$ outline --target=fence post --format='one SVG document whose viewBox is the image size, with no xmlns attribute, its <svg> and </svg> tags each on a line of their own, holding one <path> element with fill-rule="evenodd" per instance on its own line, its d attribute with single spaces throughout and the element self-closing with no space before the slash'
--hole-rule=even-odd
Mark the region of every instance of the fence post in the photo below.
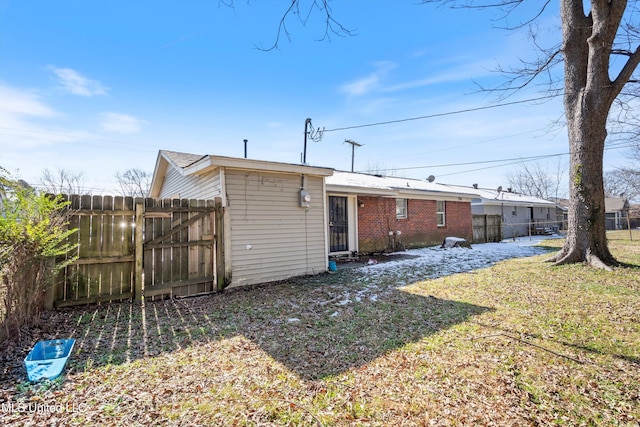
<svg viewBox="0 0 640 427">
<path fill-rule="evenodd" d="M 57 281 L 60 276 L 59 273 L 50 285 L 46 286 L 45 293 L 44 306 L 45 310 L 53 310 L 55 301 L 55 297 L 57 285 Z M 54 264 L 54 259 L 49 259 L 46 261 L 47 265 L 47 269 L 53 270 Z"/>
<path fill-rule="evenodd" d="M 484 216 L 484 242 L 487 243 L 489 242 L 489 231 L 488 216 L 486 213 Z"/>
<path fill-rule="evenodd" d="M 143 250 L 144 252 L 143 239 L 144 213 L 144 202 L 137 202 L 135 206 L 135 278 L 134 301 L 141 302 L 144 300 L 143 265 Z"/>
<path fill-rule="evenodd" d="M 214 205 L 215 209 L 215 224 L 214 228 L 215 234 L 216 279 L 216 290 L 219 292 L 223 291 L 227 284 L 226 276 L 225 255 L 225 238 L 224 213 L 222 203 L 222 199 L 216 196 Z"/>
</svg>

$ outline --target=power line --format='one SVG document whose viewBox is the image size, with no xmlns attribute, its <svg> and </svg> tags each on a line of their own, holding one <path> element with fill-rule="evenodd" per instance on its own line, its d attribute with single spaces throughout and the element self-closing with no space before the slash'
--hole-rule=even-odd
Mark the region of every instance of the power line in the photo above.
<svg viewBox="0 0 640 427">
<path fill-rule="evenodd" d="M 485 145 L 489 144 L 493 142 L 511 138 L 518 136 L 528 135 L 545 130 L 545 128 L 540 128 L 517 133 L 500 136 L 493 137 L 469 143 L 451 146 L 444 146 L 439 148 L 431 149 L 429 151 L 393 157 L 385 157 L 386 161 L 395 159 L 414 158 L 418 156 L 440 152 L 444 151 L 457 150 L 461 148 L 479 145 Z"/>
<path fill-rule="evenodd" d="M 491 163 L 498 163 L 512 161 L 520 161 L 535 160 L 549 157 L 553 157 L 567 154 L 569 153 L 556 153 L 558 154 L 541 155 L 524 157 L 501 159 L 489 160 L 469 162 L 457 163 L 434 165 L 416 166 L 412 167 L 396 168 L 392 168 L 395 170 L 425 169 L 426 168 L 436 168 L 445 167 L 462 166 Z"/>
<path fill-rule="evenodd" d="M 545 96 L 543 97 L 533 98 L 505 103 L 496 104 L 453 111 L 415 117 L 394 120 L 358 125 L 351 126 L 332 129 L 323 129 L 323 132 L 330 132 L 348 130 L 360 128 L 378 126 L 412 121 L 432 118 L 453 115 L 501 107 L 537 101 L 546 100 L 557 96 Z"/>
<path fill-rule="evenodd" d="M 568 152 L 562 152 L 564 153 L 559 153 L 524 157 L 488 160 L 468 162 L 434 165 L 415 166 L 411 167 L 379 169 L 382 171 L 395 170 L 401 170 L 424 169 L 446 167 L 477 165 L 493 163 L 500 163 L 502 164 L 479 168 L 439 175 L 440 176 L 447 176 L 483 170 L 494 168 L 507 166 L 515 164 L 548 158 L 564 156 L 571 154 Z M 623 142 L 621 141 L 610 144 L 604 148 L 605 151 L 630 147 L 632 145 L 628 142 Z"/>
</svg>

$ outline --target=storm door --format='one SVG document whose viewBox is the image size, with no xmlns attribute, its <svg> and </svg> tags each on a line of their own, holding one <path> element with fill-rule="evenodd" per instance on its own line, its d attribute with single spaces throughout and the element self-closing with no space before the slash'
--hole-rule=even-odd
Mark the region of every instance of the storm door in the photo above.
<svg viewBox="0 0 640 427">
<path fill-rule="evenodd" d="M 348 234 L 347 197 L 329 196 L 329 228 L 330 252 L 335 252 L 348 251 Z"/>
</svg>

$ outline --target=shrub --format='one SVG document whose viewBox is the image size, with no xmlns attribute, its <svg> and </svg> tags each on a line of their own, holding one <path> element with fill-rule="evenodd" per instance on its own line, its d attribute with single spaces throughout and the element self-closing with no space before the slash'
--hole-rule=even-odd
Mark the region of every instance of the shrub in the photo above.
<svg viewBox="0 0 640 427">
<path fill-rule="evenodd" d="M 47 289 L 53 285 L 57 272 L 74 260 L 66 256 L 77 246 L 68 239 L 77 230 L 68 228 L 66 208 L 69 204 L 60 197 L 39 193 L 20 182 L 11 180 L 0 167 L 0 295 L 2 306 L 0 310 L 0 342 L 12 336 L 19 336 L 21 327 L 32 326 L 38 323 L 44 304 Z"/>
</svg>

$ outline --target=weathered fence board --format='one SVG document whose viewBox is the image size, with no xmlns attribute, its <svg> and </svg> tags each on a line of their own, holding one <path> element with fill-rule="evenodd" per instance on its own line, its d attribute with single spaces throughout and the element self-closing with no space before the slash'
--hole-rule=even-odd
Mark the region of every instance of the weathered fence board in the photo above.
<svg viewBox="0 0 640 427">
<path fill-rule="evenodd" d="M 77 260 L 62 271 L 54 293 L 55 305 L 60 306 L 131 298 L 133 294 L 133 283 L 134 261 L 132 248 L 133 238 L 133 230 L 131 226 L 135 214 L 130 208 L 133 204 L 133 199 L 121 197 L 81 196 L 73 195 L 66 198 L 70 201 L 70 215 L 69 226 L 78 230 L 70 239 L 78 245 Z"/>
<path fill-rule="evenodd" d="M 216 241 L 216 229 L 223 219 L 222 209 L 219 203 L 217 209 L 214 200 L 161 199 L 101 196 L 73 196 L 65 196 L 70 202 L 69 226 L 78 230 L 71 238 L 73 243 L 77 243 L 76 260 L 62 271 L 49 298 L 49 305 L 64 306 L 133 298 L 137 299 L 170 296 L 188 296 L 223 290 L 225 278 L 216 277 L 219 263 L 225 263 L 222 248 Z"/>
<path fill-rule="evenodd" d="M 500 215 L 472 215 L 473 237 L 473 243 L 483 243 L 501 241 L 502 239 L 502 219 Z"/>
<path fill-rule="evenodd" d="M 185 296 L 215 291 L 214 262 L 214 240 L 207 237 L 214 235 L 215 208 L 212 201 L 184 200 L 162 200 L 148 199 L 145 212 L 151 215 L 145 219 L 145 234 L 144 249 L 145 269 L 144 287 L 146 296 L 169 294 L 176 296 Z M 159 215 L 168 213 L 172 215 Z"/>
</svg>

